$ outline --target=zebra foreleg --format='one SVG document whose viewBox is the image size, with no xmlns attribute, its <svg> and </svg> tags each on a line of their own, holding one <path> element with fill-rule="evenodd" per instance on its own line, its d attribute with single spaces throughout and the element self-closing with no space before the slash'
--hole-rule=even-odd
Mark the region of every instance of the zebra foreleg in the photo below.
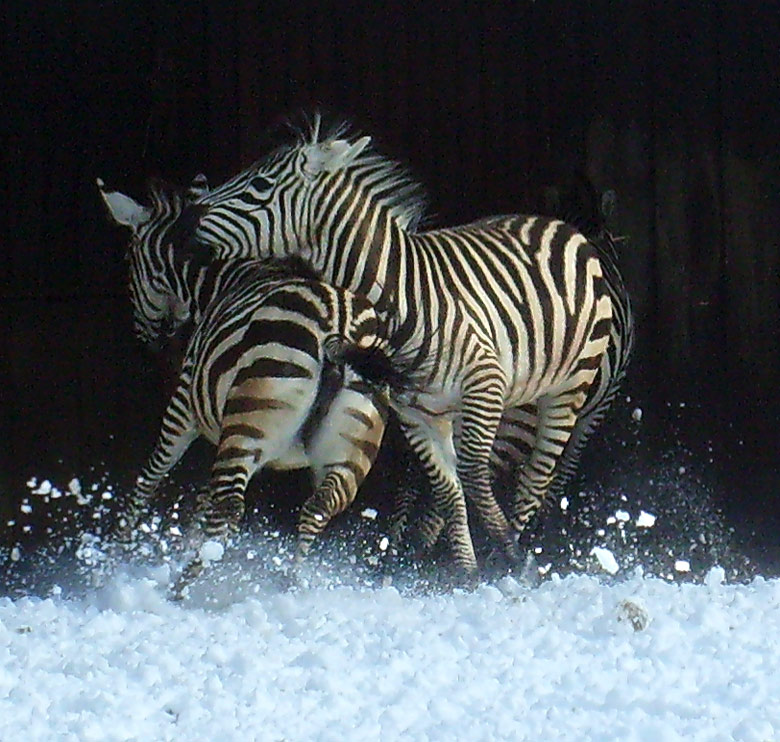
<svg viewBox="0 0 780 742">
<path fill-rule="evenodd" d="M 443 440 L 437 431 L 426 425 L 402 419 L 402 426 L 412 449 L 417 453 L 432 486 L 435 510 L 446 524 L 450 548 L 456 565 L 467 574 L 474 575 L 477 571 L 477 562 L 469 530 L 466 503 L 462 488 L 456 472 L 454 451 L 451 434 Z"/>
<path fill-rule="evenodd" d="M 528 458 L 535 441 L 537 426 L 536 406 L 531 403 L 521 406 L 504 410 L 499 427 L 494 440 L 490 455 L 492 487 L 494 492 L 496 483 L 511 479 L 513 488 L 519 468 Z M 423 554 L 431 550 L 438 541 L 446 523 L 434 506 L 430 505 L 419 517 L 415 524 L 415 549 Z M 398 505 L 394 519 L 392 534 L 395 540 L 400 541 L 403 531 L 407 525 L 411 509 L 418 495 L 407 492 L 398 498 Z M 509 506 L 512 502 L 511 497 L 505 504 Z"/>
<path fill-rule="evenodd" d="M 120 512 L 113 534 L 118 541 L 126 542 L 132 539 L 139 521 L 149 500 L 153 497 L 161 481 L 177 463 L 198 435 L 195 423 L 191 414 L 187 389 L 189 385 L 189 376 L 183 375 L 180 379 L 179 385 L 173 395 L 163 416 L 161 431 L 153 451 L 136 480 L 134 490 Z"/>
<path fill-rule="evenodd" d="M 480 373 L 480 381 L 471 386 L 465 386 L 462 402 L 461 427 L 456 447 L 457 455 L 457 471 L 467 499 L 474 506 L 490 537 L 500 545 L 509 561 L 515 564 L 519 559 L 516 537 L 508 520 L 498 504 L 493 492 L 490 461 L 493 444 L 503 413 L 503 383 L 501 379 L 484 380 L 484 368 Z M 493 376 L 499 376 L 500 370 L 496 369 Z"/>
</svg>

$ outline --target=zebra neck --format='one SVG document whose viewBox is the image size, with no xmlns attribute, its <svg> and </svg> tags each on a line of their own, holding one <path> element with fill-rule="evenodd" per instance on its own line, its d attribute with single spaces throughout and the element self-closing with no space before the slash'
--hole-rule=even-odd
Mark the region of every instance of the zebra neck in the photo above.
<svg viewBox="0 0 780 742">
<path fill-rule="evenodd" d="M 223 296 L 245 276 L 253 267 L 250 261 L 236 260 L 237 261 L 216 262 L 203 266 L 189 265 L 185 267 L 185 285 L 186 295 L 180 297 L 184 302 L 189 305 L 191 314 L 197 325 L 204 313 L 213 302 Z"/>
</svg>

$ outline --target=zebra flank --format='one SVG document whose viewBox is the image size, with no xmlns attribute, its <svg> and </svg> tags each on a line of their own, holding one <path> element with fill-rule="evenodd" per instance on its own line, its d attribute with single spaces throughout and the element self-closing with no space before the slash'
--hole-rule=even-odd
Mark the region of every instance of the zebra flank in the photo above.
<svg viewBox="0 0 780 742">
<path fill-rule="evenodd" d="M 346 358 L 377 357 L 385 343 L 377 333 L 383 322 L 367 298 L 291 272 L 295 265 L 243 259 L 201 263 L 192 256 L 183 256 L 169 243 L 170 229 L 185 203 L 182 196 L 155 190 L 152 209 L 146 209 L 131 221 L 114 215 L 118 222 L 132 227 L 130 284 L 137 334 L 147 342 L 157 342 L 165 332 L 176 332 L 188 320 L 194 324 L 177 385 L 164 414 L 157 444 L 138 478 L 118 531 L 121 538 L 130 537 L 143 509 L 161 481 L 197 436 L 203 435 L 217 446 L 206 503 L 200 515 L 204 537 L 225 539 L 236 531 L 244 510 L 244 492 L 251 477 L 266 466 L 281 469 L 311 469 L 315 493 L 303 504 L 299 518 L 297 558 L 301 559 L 330 520 L 354 501 L 358 488 L 374 463 L 385 429 L 387 402 L 382 379 L 377 384 L 345 365 Z M 201 561 L 196 557 L 185 571 L 179 589 L 202 570 Z M 104 196 L 113 215 L 112 202 Z"/>
<path fill-rule="evenodd" d="M 431 481 L 435 505 L 428 522 L 442 523 L 457 564 L 470 573 L 477 567 L 468 524 L 467 499 L 511 560 L 518 557 L 514 530 L 521 531 L 545 499 L 609 347 L 613 313 L 599 252 L 584 235 L 560 220 L 520 215 L 489 217 L 470 224 L 441 229 L 420 230 L 424 201 L 419 187 L 402 167 L 371 150 L 369 137 L 347 137 L 340 132 L 322 137 L 316 117 L 310 133 L 276 150 L 218 188 L 197 198 L 183 217 L 192 233 L 181 236 L 209 249 L 214 257 L 298 255 L 326 281 L 364 295 L 393 318 L 387 340 L 392 352 L 410 360 L 411 386 L 393 392 L 391 402 L 412 449 L 417 453 Z M 517 471 L 516 488 L 506 516 L 493 496 L 491 459 L 519 453 L 512 441 L 521 424 L 523 440 L 534 441 Z M 440 528 L 423 529 L 437 539 Z"/>
</svg>

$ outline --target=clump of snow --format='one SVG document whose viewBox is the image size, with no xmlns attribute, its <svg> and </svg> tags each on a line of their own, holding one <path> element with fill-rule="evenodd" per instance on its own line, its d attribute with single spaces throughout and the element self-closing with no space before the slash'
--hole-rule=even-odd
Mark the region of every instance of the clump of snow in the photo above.
<svg viewBox="0 0 780 742">
<path fill-rule="evenodd" d="M 200 548 L 198 554 L 199 558 L 205 563 L 221 560 L 224 554 L 224 546 L 221 542 L 214 540 L 207 540 Z"/>
<path fill-rule="evenodd" d="M 650 528 L 654 526 L 656 521 L 656 516 L 655 516 L 642 510 L 636 520 L 636 526 L 642 528 Z"/>
<path fill-rule="evenodd" d="M 601 567 L 610 574 L 614 575 L 619 571 L 620 567 L 612 552 L 608 549 L 603 547 L 593 547 L 591 554 L 596 557 Z"/>
</svg>

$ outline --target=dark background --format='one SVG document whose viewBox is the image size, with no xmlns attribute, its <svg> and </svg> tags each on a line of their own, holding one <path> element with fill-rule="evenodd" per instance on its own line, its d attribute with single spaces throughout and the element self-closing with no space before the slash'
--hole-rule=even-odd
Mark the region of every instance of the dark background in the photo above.
<svg viewBox="0 0 780 742">
<path fill-rule="evenodd" d="M 132 337 L 123 248 L 127 236 L 108 222 L 95 187 L 96 176 L 143 201 L 145 179 L 155 174 L 183 184 L 201 170 L 216 184 L 261 154 L 262 132 L 296 110 L 320 105 L 351 118 L 376 137 L 385 152 L 407 163 L 428 188 L 434 224 L 445 225 L 493 213 L 537 210 L 546 186 L 561 183 L 578 168 L 600 189 L 613 188 L 619 199 L 613 230 L 627 236 L 620 261 L 637 312 L 638 346 L 624 394 L 585 458 L 583 476 L 641 485 L 660 471 L 692 478 L 691 499 L 704 489 L 747 549 L 767 559 L 780 542 L 780 486 L 777 388 L 780 377 L 780 183 L 777 11 L 770 3 L 511 2 L 381 5 L 364 2 L 274 3 L 143 0 L 33 2 L 6 3 L 2 246 L 0 392 L 3 401 L 0 434 L 0 544 L 47 537 L 39 522 L 18 512 L 31 475 L 64 487 L 71 476 L 126 486 L 153 441 L 164 398 L 160 366 Z M 635 406 L 644 410 L 641 424 L 629 419 Z"/>
</svg>

